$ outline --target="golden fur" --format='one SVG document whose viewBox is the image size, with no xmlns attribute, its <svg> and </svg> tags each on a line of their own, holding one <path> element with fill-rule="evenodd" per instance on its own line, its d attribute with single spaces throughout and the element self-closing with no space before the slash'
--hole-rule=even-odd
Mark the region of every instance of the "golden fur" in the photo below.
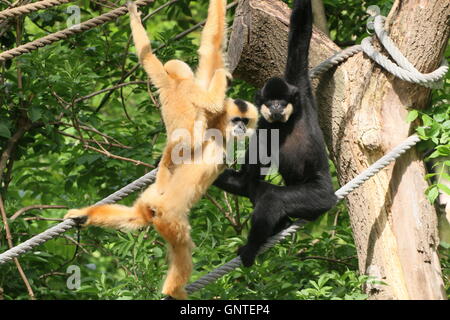
<svg viewBox="0 0 450 320">
<path fill-rule="evenodd" d="M 189 210 L 199 200 L 225 167 L 222 161 L 226 142 L 232 139 L 233 120 L 237 117 L 248 119 L 247 129 L 256 129 L 258 114 L 256 107 L 246 101 L 246 110 L 240 109 L 232 99 L 223 99 L 221 88 L 215 97 L 211 89 L 219 83 L 218 87 L 222 86 L 222 80 L 226 81 L 224 63 L 222 46 L 225 36 L 225 20 L 226 0 L 211 0 L 208 15 L 208 19 L 203 32 L 199 51 L 200 59 L 195 82 L 189 67 L 183 62 L 176 60 L 170 61 L 163 66 L 150 51 L 148 39 L 142 26 L 137 19 L 139 15 L 132 4 L 130 7 L 131 25 L 137 50 L 140 55 L 141 62 L 155 85 L 159 88 L 163 107 L 162 112 L 168 135 L 167 147 L 164 152 L 169 158 L 161 161 L 158 171 L 163 167 L 169 171 L 167 164 L 171 166 L 169 174 L 165 176 L 157 175 L 156 182 L 144 191 L 131 208 L 119 205 L 102 205 L 70 210 L 64 218 L 86 218 L 84 225 L 94 225 L 115 228 L 124 230 L 137 229 L 153 224 L 155 228 L 169 244 L 169 255 L 170 265 L 162 292 L 177 299 L 187 299 L 187 294 L 184 288 L 192 272 L 192 249 L 194 245 L 190 237 Z M 211 128 L 218 129 L 222 136 L 222 140 L 208 139 L 198 144 L 202 147 L 200 158 L 192 162 L 173 165 L 170 159 L 171 152 L 166 152 L 168 148 L 172 149 L 181 142 L 170 141 L 170 133 L 179 128 L 192 129 L 192 123 L 202 117 L 205 122 L 204 129 Z M 198 101 L 194 92 L 210 98 Z M 162 194 L 159 184 L 160 178 L 165 180 Z"/>
</svg>

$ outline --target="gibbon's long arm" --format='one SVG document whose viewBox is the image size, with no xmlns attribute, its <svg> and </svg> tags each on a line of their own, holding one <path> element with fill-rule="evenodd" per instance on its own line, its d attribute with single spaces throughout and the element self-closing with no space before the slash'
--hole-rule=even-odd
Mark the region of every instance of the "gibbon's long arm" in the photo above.
<svg viewBox="0 0 450 320">
<path fill-rule="evenodd" d="M 130 25 L 138 57 L 141 64 L 150 78 L 152 82 L 158 89 L 168 84 L 168 75 L 163 65 L 157 57 L 152 52 L 151 44 L 145 29 L 142 24 L 140 16 L 136 6 L 132 1 L 127 2 L 130 18 Z"/>
<path fill-rule="evenodd" d="M 312 15 L 310 14 L 311 10 L 311 1 L 296 1 L 291 15 L 290 22 L 287 62 L 284 76 L 286 81 L 291 84 L 297 86 L 301 90 L 310 88 L 310 85 L 308 71 L 308 61 L 310 42 L 312 31 Z"/>
<path fill-rule="evenodd" d="M 197 81 L 202 88 L 208 89 L 210 82 L 214 75 L 215 70 L 226 67 L 223 53 L 226 45 L 226 0 L 210 0 L 210 5 L 208 11 L 208 15 L 206 23 L 202 33 L 200 47 L 198 51 L 199 57 L 199 65 L 196 74 Z"/>
</svg>

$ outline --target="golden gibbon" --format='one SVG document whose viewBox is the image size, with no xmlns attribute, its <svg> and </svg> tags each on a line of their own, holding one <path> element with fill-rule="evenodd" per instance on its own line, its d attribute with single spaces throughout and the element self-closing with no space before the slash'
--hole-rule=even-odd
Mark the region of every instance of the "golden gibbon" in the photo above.
<svg viewBox="0 0 450 320">
<path fill-rule="evenodd" d="M 163 65 L 159 59 L 153 54 L 149 39 L 140 19 L 140 13 L 133 2 L 127 3 L 130 15 L 130 24 L 138 57 L 153 84 L 158 88 L 161 105 L 161 111 L 168 138 L 158 169 L 156 185 L 159 192 L 163 193 L 170 176 L 170 170 L 173 164 L 171 158 L 173 146 L 183 144 L 189 146 L 193 150 L 201 145 L 203 139 L 191 139 L 187 142 L 184 135 L 174 135 L 174 130 L 182 128 L 188 130 L 189 137 L 203 137 L 203 133 L 207 127 L 209 119 L 223 111 L 226 92 L 231 75 L 225 68 L 222 57 L 226 31 L 225 20 L 226 5 L 226 1 L 212 1 L 204 31 L 203 30 L 200 51 L 200 62 L 196 77 L 188 65 L 180 60 L 170 60 Z M 200 124 L 195 128 L 194 124 Z M 197 127 L 198 132 L 194 132 Z"/>
<path fill-rule="evenodd" d="M 84 226 L 91 225 L 109 227 L 124 230 L 139 229 L 152 224 L 161 235 L 169 244 L 169 269 L 161 292 L 177 299 L 187 299 L 185 287 L 192 272 L 192 249 L 194 245 L 191 239 L 188 214 L 193 205 L 204 195 L 208 188 L 225 168 L 223 160 L 226 145 L 236 137 L 249 136 L 256 128 L 259 113 L 253 104 L 239 99 L 235 100 L 222 96 L 222 92 L 215 92 L 223 99 L 218 105 L 214 104 L 214 87 L 223 80 L 228 73 L 224 68 L 223 48 L 226 35 L 225 21 L 226 7 L 226 0 L 210 0 L 207 23 L 202 34 L 199 56 L 199 66 L 194 79 L 186 64 L 180 61 L 172 62 L 162 66 L 150 50 L 149 42 L 134 4 L 129 4 L 130 22 L 136 47 L 143 65 L 153 82 L 159 89 L 163 107 L 162 114 L 167 130 L 170 153 L 164 152 L 169 158 L 165 164 L 161 159 L 158 171 L 164 166 L 170 172 L 165 178 L 163 193 L 158 186 L 160 175 L 156 176 L 156 182 L 145 190 L 134 203 L 133 207 L 118 205 L 102 205 L 70 210 L 65 217 L 79 220 Z M 192 150 L 190 141 L 171 141 L 169 134 L 181 128 L 191 132 L 193 122 L 200 119 L 206 122 L 202 129 L 212 129 L 219 132 L 221 138 L 203 136 L 199 146 L 201 151 L 200 156 L 180 164 L 173 164 L 171 158 L 172 150 L 184 143 Z M 193 91 L 202 93 L 197 97 Z M 177 64 L 183 67 L 172 69 Z"/>
</svg>

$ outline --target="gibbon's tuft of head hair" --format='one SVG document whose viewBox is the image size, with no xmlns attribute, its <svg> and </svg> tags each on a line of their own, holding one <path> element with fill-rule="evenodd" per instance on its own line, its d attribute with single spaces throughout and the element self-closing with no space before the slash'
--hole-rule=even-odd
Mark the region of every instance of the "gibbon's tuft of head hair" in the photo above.
<svg viewBox="0 0 450 320">
<path fill-rule="evenodd" d="M 281 78 L 277 77 L 272 77 L 274 78 L 269 79 L 264 86 L 262 91 L 264 96 L 267 100 L 273 100 L 282 98 L 286 96 L 289 96 L 289 88 L 285 80 Z"/>
</svg>

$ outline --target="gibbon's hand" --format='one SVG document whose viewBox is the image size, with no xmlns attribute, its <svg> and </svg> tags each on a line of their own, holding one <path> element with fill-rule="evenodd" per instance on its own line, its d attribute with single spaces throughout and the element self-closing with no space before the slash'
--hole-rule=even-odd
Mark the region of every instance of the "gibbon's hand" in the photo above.
<svg viewBox="0 0 450 320">
<path fill-rule="evenodd" d="M 258 248 L 253 248 L 251 245 L 247 244 L 238 249 L 238 255 L 240 256 L 242 263 L 244 267 L 250 267 L 254 264 L 258 250 Z"/>
<path fill-rule="evenodd" d="M 130 15 L 134 16 L 140 23 L 141 21 L 141 12 L 138 11 L 137 8 L 136 4 L 132 1 L 128 1 L 127 3 L 127 7 Z"/>
<path fill-rule="evenodd" d="M 68 211 L 68 212 L 64 217 L 65 221 L 67 219 L 72 219 L 80 226 L 86 226 L 88 223 L 88 216 L 85 210 L 79 209 L 72 209 Z"/>
</svg>

